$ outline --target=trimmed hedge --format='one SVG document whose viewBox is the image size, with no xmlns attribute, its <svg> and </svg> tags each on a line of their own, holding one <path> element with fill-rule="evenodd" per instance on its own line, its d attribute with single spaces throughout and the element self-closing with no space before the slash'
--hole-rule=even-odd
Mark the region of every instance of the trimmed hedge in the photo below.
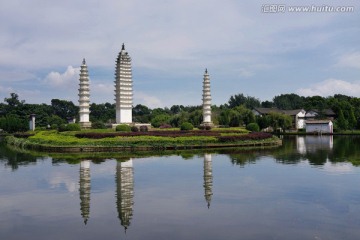
<svg viewBox="0 0 360 240">
<path fill-rule="evenodd" d="M 190 123 L 189 122 L 185 122 L 181 124 L 180 130 L 185 131 L 193 130 L 194 126 Z"/>
<path fill-rule="evenodd" d="M 81 129 L 80 124 L 74 123 L 70 123 L 68 124 L 64 124 L 60 125 L 59 130 L 60 132 L 65 131 L 80 131 Z"/>
<path fill-rule="evenodd" d="M 131 132 L 131 128 L 130 126 L 125 124 L 121 124 L 121 125 L 116 126 L 116 131 L 123 132 Z"/>
<path fill-rule="evenodd" d="M 269 138 L 271 138 L 273 134 L 261 132 L 254 132 L 248 134 L 233 136 L 219 136 L 218 138 L 219 142 L 233 142 L 249 140 L 261 140 Z"/>
<path fill-rule="evenodd" d="M 260 128 L 258 124 L 256 123 L 249 123 L 246 127 L 246 129 L 253 132 L 257 132 L 260 131 Z"/>
</svg>

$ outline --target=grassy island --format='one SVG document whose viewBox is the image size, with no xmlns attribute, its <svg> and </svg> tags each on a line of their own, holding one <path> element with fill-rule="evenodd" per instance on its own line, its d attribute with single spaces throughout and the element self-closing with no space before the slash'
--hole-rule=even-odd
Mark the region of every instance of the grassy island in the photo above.
<svg viewBox="0 0 360 240">
<path fill-rule="evenodd" d="M 228 129 L 196 130 L 187 131 L 171 130 L 154 130 L 146 132 L 116 132 L 113 130 L 99 130 L 71 131 L 59 132 L 54 130 L 46 131 L 38 131 L 33 134 L 20 134 L 6 137 L 7 144 L 26 149 L 41 151 L 56 152 L 110 152 L 133 151 L 146 150 L 144 151 L 165 150 L 218 148 L 233 147 L 264 146 L 281 145 L 281 140 L 271 134 L 259 132 L 249 132 L 242 128 L 230 128 Z"/>
</svg>

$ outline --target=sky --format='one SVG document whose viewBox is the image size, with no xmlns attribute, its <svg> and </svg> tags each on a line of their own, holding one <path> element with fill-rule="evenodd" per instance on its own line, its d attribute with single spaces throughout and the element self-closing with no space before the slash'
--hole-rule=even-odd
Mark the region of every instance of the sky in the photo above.
<svg viewBox="0 0 360 240">
<path fill-rule="evenodd" d="M 60 1 L 42 0 L 0 0 L 0 101 L 14 93 L 27 103 L 50 103 L 52 99 L 68 100 L 78 104 L 79 71 L 82 60 L 86 59 L 90 77 L 90 101 L 98 104 L 107 102 L 114 103 L 114 81 L 115 61 L 123 43 L 132 60 L 134 104 L 143 104 L 151 108 L 179 105 L 200 105 L 202 101 L 202 85 L 203 77 L 206 67 L 210 75 L 212 103 L 218 105 L 227 103 L 230 96 L 241 93 L 265 101 L 281 94 L 294 93 L 304 96 L 319 95 L 325 97 L 338 93 L 360 98 L 360 0 L 333 1 L 329 0 L 275 0 L 256 0 L 252 1 L 232 0 L 98 0 L 64 0 Z M 304 11 L 294 12 L 294 7 L 299 7 Z M 349 12 L 341 11 L 350 6 Z M 312 12 L 305 12 L 308 6 Z"/>
</svg>

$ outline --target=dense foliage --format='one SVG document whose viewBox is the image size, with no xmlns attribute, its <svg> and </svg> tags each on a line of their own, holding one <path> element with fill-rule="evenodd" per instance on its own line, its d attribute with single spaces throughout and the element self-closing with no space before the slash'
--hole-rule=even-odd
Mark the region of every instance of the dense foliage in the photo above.
<svg viewBox="0 0 360 240">
<path fill-rule="evenodd" d="M 326 110 L 330 109 L 334 111 L 336 115 L 334 128 L 340 130 L 347 130 L 360 129 L 360 98 L 337 94 L 333 96 L 325 97 L 317 96 L 305 97 L 293 93 L 289 94 L 282 94 L 274 97 L 272 101 L 265 101 L 261 102 L 259 99 L 241 94 L 236 94 L 230 97 L 228 102 L 220 106 L 212 105 L 212 120 L 215 125 L 219 125 L 223 127 L 242 127 L 254 123 L 258 124 L 261 129 L 270 127 L 275 130 L 280 128 L 283 129 L 288 129 L 292 126 L 290 117 L 282 114 L 269 114 L 268 116 L 260 118 L 254 116 L 252 109 L 256 107 L 275 107 L 285 110 L 294 109 L 317 110 L 319 119 L 324 118 Z M 30 114 L 36 114 L 36 128 L 58 129 L 68 123 L 69 119 L 78 118 L 79 107 L 70 101 L 57 99 L 51 100 L 51 104 L 27 104 L 24 100 L 20 100 L 16 93 L 11 93 L 9 97 L 4 99 L 4 103 L 0 103 L 0 128 L 7 132 L 11 132 L 24 131 L 28 130 L 28 122 Z M 174 105 L 169 108 L 157 108 L 151 109 L 143 105 L 139 104 L 133 107 L 133 121 L 141 123 L 151 123 L 153 127 L 168 128 L 180 128 L 183 123 L 187 122 L 191 124 L 195 127 L 199 127 L 202 122 L 202 106 L 192 106 Z M 104 128 L 107 123 L 115 123 L 115 104 L 106 103 L 102 104 L 92 103 L 90 107 L 90 121 L 93 123 L 92 128 Z"/>
<path fill-rule="evenodd" d="M 116 127 L 116 131 L 123 132 L 129 132 L 131 131 L 131 127 L 130 126 L 125 124 L 120 124 L 122 125 L 117 125 Z"/>
</svg>

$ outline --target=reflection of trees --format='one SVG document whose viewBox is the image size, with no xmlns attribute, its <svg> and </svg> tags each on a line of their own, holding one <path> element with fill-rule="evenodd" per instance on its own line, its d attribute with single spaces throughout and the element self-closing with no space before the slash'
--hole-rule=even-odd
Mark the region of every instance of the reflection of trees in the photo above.
<svg viewBox="0 0 360 240">
<path fill-rule="evenodd" d="M 353 163 L 354 165 L 358 166 L 360 163 L 360 148 L 359 150 L 360 142 L 360 137 L 358 136 L 339 136 L 335 138 L 334 139 L 334 143 L 333 154 L 329 156 L 329 160 L 334 163 L 339 162 L 349 161 Z"/>
<path fill-rule="evenodd" d="M 20 166 L 25 166 L 27 165 L 36 163 L 37 159 L 39 159 L 39 158 L 30 154 L 16 150 L 12 149 L 8 147 L 3 144 L 0 144 L 0 160 L 1 162 L 5 162 L 5 166 L 10 166 L 12 170 L 16 170 Z"/>
<path fill-rule="evenodd" d="M 276 162 L 284 164 L 296 164 L 303 160 L 304 160 L 303 156 L 296 151 L 297 146 L 296 139 L 297 138 L 291 137 L 284 137 L 282 146 L 278 148 L 274 149 L 271 155 L 275 158 Z"/>
<path fill-rule="evenodd" d="M 268 155 L 265 153 L 269 153 L 268 150 L 259 150 L 253 149 L 249 150 L 243 149 L 245 150 L 238 149 L 240 150 L 232 150 L 231 152 L 227 151 L 228 156 L 229 155 L 231 163 L 235 165 L 239 165 L 239 166 L 243 167 L 248 164 L 254 164 L 261 156 Z"/>
</svg>

